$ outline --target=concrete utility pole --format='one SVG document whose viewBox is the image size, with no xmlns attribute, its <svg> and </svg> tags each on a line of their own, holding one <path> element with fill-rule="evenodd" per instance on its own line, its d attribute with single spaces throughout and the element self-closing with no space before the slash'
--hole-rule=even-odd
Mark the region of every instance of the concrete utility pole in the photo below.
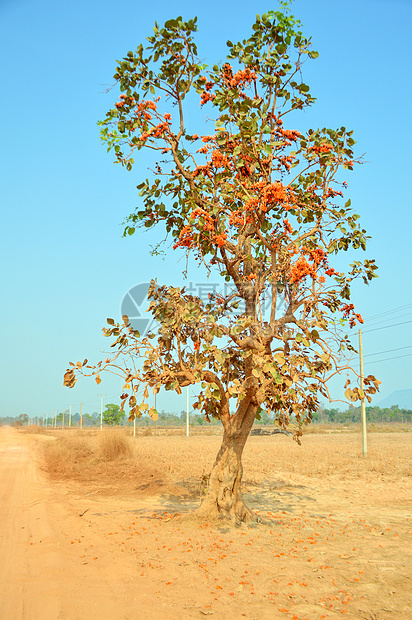
<svg viewBox="0 0 412 620">
<path fill-rule="evenodd" d="M 187 407 L 186 426 L 186 434 L 188 438 L 189 436 L 189 386 L 187 386 Z"/>
<path fill-rule="evenodd" d="M 71 416 L 72 418 L 71 410 L 72 406 L 70 404 L 69 409 L 69 427 L 71 427 Z"/>
<path fill-rule="evenodd" d="M 103 428 L 103 397 L 107 395 L 105 394 L 100 394 L 101 400 L 101 404 L 100 421 L 100 429 L 102 432 Z"/>
<path fill-rule="evenodd" d="M 82 403 L 81 401 L 80 414 L 80 430 L 82 430 Z"/>
<path fill-rule="evenodd" d="M 157 424 L 157 420 L 155 420 L 155 430 L 154 434 L 156 438 Z M 157 393 L 156 395 L 155 393 L 155 409 L 157 412 L 156 401 Z"/>
<path fill-rule="evenodd" d="M 366 414 L 365 395 L 361 400 L 361 409 L 362 431 L 362 452 L 364 457 L 368 456 L 367 455 L 367 437 L 366 418 Z M 360 367 L 360 386 L 363 393 L 364 387 L 364 377 L 363 356 L 363 352 L 362 333 L 359 329 L 359 345 Z"/>
</svg>

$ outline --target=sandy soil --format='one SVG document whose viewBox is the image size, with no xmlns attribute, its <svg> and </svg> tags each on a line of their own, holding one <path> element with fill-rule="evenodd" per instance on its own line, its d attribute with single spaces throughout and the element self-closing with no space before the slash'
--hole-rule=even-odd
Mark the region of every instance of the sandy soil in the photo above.
<svg viewBox="0 0 412 620">
<path fill-rule="evenodd" d="M 25 435 L 9 428 L 0 428 L 0 620 L 140 619 L 225 618 L 308 620 L 330 619 L 342 616 L 348 619 L 387 620 L 412 618 L 412 567 L 411 477 L 402 474 L 410 472 L 411 434 L 378 435 L 374 440 L 376 465 L 349 464 L 359 439 L 349 435 L 342 437 L 307 436 L 304 452 L 293 452 L 285 437 L 251 437 L 245 456 L 245 493 L 249 504 L 265 521 L 258 526 L 237 528 L 196 522 L 189 515 L 201 493 L 200 474 L 213 461 L 219 442 L 219 437 L 185 438 L 139 438 L 139 450 L 145 462 L 128 477 L 126 466 L 114 465 L 123 476 L 100 480 L 87 471 L 82 480 L 53 480 L 42 471 L 38 445 L 52 437 Z M 314 464 L 308 472 L 309 457 Z"/>
</svg>

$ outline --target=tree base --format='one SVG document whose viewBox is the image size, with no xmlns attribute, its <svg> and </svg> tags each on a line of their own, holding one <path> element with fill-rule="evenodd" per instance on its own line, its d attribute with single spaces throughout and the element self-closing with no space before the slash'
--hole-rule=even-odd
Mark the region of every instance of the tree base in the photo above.
<svg viewBox="0 0 412 620">
<path fill-rule="evenodd" d="M 201 504 L 194 512 L 194 516 L 198 517 L 202 519 L 225 521 L 229 521 L 235 525 L 239 525 L 243 523 L 254 523 L 259 521 L 259 517 L 247 506 L 241 497 L 236 499 L 229 505 L 222 505 L 217 498 L 209 497 L 206 495 Z"/>
<path fill-rule="evenodd" d="M 258 519 L 257 515 L 246 505 L 241 492 L 242 467 L 241 462 L 237 454 L 232 449 L 226 449 L 220 452 L 212 470 L 208 483 L 208 488 L 199 508 L 195 511 L 197 515 L 208 519 L 216 519 L 229 521 L 238 525 L 242 523 L 256 522 Z"/>
<path fill-rule="evenodd" d="M 241 491 L 241 485 L 243 470 L 241 459 L 243 450 L 255 416 L 255 411 L 251 410 L 250 420 L 241 430 L 229 432 L 225 429 L 222 443 L 211 472 L 206 493 L 200 506 L 196 511 L 196 515 L 203 518 L 225 520 L 236 524 L 256 522 L 259 520 L 257 516 L 245 503 Z"/>
</svg>

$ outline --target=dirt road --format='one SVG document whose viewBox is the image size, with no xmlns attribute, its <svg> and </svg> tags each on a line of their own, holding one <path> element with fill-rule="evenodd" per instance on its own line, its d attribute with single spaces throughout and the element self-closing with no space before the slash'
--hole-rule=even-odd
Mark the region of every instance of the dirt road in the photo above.
<svg viewBox="0 0 412 620">
<path fill-rule="evenodd" d="M 37 467 L 30 445 L 30 438 L 10 428 L 0 428 L 0 620 L 42 620 L 99 618 L 104 619 L 155 617 L 153 602 L 145 603 L 146 593 L 136 590 L 133 584 L 134 569 L 125 562 L 121 569 L 116 561 L 108 558 L 105 543 L 93 529 L 90 523 L 78 515 L 88 506 L 65 496 L 63 489 L 48 484 Z M 169 609 L 163 617 L 178 618 L 177 610 Z M 123 507 L 117 500 L 118 511 Z M 107 524 L 111 522 L 110 515 Z"/>
<path fill-rule="evenodd" d="M 189 500 L 170 495 L 132 495 L 116 486 L 114 495 L 102 493 L 108 490 L 95 479 L 74 484 L 47 480 L 36 462 L 39 451 L 32 448 L 40 441 L 56 441 L 50 436 L 30 436 L 9 428 L 0 428 L 0 620 L 136 620 L 178 620 L 211 616 L 217 620 L 332 620 L 343 615 L 346 620 L 403 620 L 412 617 L 411 578 L 412 549 L 411 488 L 410 479 L 405 477 L 388 481 L 382 476 L 344 480 L 338 477 L 280 476 L 248 487 L 247 502 L 265 519 L 264 524 L 237 528 L 194 522 L 184 516 L 193 506 Z M 397 445 L 409 450 L 408 437 L 400 436 Z M 176 438 L 176 450 L 184 451 L 184 439 Z"/>
</svg>

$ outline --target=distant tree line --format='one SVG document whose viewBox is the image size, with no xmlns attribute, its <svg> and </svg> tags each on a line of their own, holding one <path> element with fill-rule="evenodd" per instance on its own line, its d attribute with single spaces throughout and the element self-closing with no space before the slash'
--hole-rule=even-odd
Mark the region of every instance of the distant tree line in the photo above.
<svg viewBox="0 0 412 620">
<path fill-rule="evenodd" d="M 366 416 L 367 422 L 374 423 L 408 422 L 412 422 L 412 410 L 401 408 L 396 404 L 388 408 L 381 408 L 377 406 L 370 406 L 366 407 Z M 319 409 L 313 416 L 313 423 L 329 423 L 348 424 L 361 422 L 361 406 L 357 407 L 350 407 L 344 411 L 334 408 L 330 409 L 324 408 Z"/>
<path fill-rule="evenodd" d="M 342 411 L 336 408 L 321 408 L 313 414 L 313 424 L 348 424 L 361 422 L 361 407 L 350 407 L 346 410 Z M 21 414 L 16 417 L 4 416 L 0 418 L 0 425 L 9 425 L 17 427 L 30 424 L 46 425 L 47 419 L 47 427 L 54 427 L 69 426 L 69 412 L 65 411 L 53 416 L 47 416 L 30 417 L 26 414 Z M 366 407 L 367 422 L 371 423 L 412 422 L 412 410 L 401 408 L 396 404 L 388 408 L 380 408 L 376 406 L 370 406 Z M 121 412 L 119 406 L 114 404 L 108 404 L 103 412 L 103 426 L 121 425 L 128 426 L 133 423 L 128 421 L 127 414 Z M 159 414 L 157 426 L 186 426 L 186 411 L 166 413 L 163 409 Z M 204 417 L 195 412 L 190 412 L 190 426 L 208 425 L 219 426 L 219 421 L 211 418 L 210 423 L 205 421 Z M 92 414 L 84 413 L 82 422 L 83 426 L 92 427 L 100 426 L 100 413 L 94 411 Z M 256 420 L 255 424 L 262 425 L 271 425 L 275 424 L 273 415 L 265 415 L 261 413 L 261 419 Z M 140 427 L 153 426 L 154 422 L 149 416 L 145 415 L 136 420 L 136 426 Z M 80 420 L 80 413 L 76 412 L 71 415 L 71 427 L 79 426 Z"/>
<path fill-rule="evenodd" d="M 17 427 L 21 426 L 28 423 L 30 417 L 26 414 L 20 414 L 20 415 L 16 417 L 12 417 L 8 416 L 0 418 L 0 425 L 9 425 Z"/>
</svg>

